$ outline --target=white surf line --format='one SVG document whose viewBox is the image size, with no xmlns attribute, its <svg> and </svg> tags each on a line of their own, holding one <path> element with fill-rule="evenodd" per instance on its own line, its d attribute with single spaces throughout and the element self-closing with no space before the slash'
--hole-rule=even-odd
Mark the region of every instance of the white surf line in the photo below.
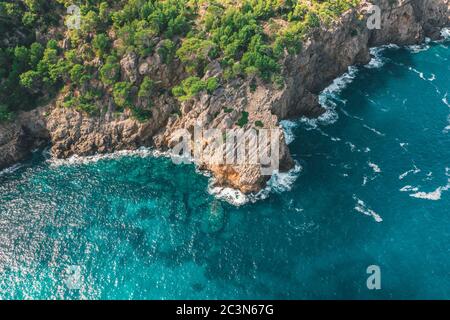
<svg viewBox="0 0 450 320">
<path fill-rule="evenodd" d="M 319 95 L 319 102 L 321 106 L 325 109 L 325 113 L 316 119 L 308 119 L 303 117 L 301 120 L 309 125 L 314 128 L 319 124 L 328 125 L 336 122 L 339 117 L 336 111 L 336 103 L 331 100 L 335 99 L 344 103 L 346 102 L 336 96 L 349 85 L 356 77 L 358 71 L 358 67 L 354 66 L 349 66 L 346 72 L 332 81 L 330 85 L 324 89 L 322 91 Z"/>
<path fill-rule="evenodd" d="M 291 120 L 282 120 L 281 122 L 280 120 L 280 125 L 283 130 L 286 142 L 287 145 L 291 144 L 295 139 L 294 130 L 299 127 L 299 123 Z"/>
<path fill-rule="evenodd" d="M 215 180 L 211 177 L 207 192 L 219 199 L 227 202 L 232 205 L 239 207 L 248 203 L 256 203 L 257 201 L 266 199 L 273 193 L 283 193 L 291 190 L 295 182 L 299 176 L 303 168 L 297 163 L 296 163 L 295 167 L 289 171 L 284 173 L 280 172 L 276 172 L 272 175 L 264 189 L 257 193 L 247 195 L 238 190 L 227 187 L 214 187 Z"/>
<path fill-rule="evenodd" d="M 373 47 L 369 49 L 370 55 L 371 53 L 372 58 L 368 64 L 363 67 L 365 67 L 371 69 L 375 69 L 380 68 L 384 65 L 387 60 L 384 56 L 383 58 L 382 52 L 387 49 L 398 49 L 401 47 L 395 44 L 389 44 L 378 47 Z"/>
<path fill-rule="evenodd" d="M 161 156 L 168 157 L 171 155 L 169 153 L 159 152 L 159 151 L 144 147 L 134 150 L 127 150 L 117 151 L 112 153 L 102 154 L 98 154 L 90 156 L 82 156 L 74 155 L 66 159 L 51 158 L 46 161 L 52 166 L 65 166 L 85 164 L 95 163 L 102 160 L 108 160 L 119 159 L 125 157 L 131 157 L 135 156 L 142 157 L 159 157 Z"/>
<path fill-rule="evenodd" d="M 427 40 L 425 44 L 413 45 L 406 46 L 406 50 L 407 49 L 412 53 L 418 53 L 429 50 L 430 49 L 430 45 L 427 43 L 430 43 L 430 39 Z"/>
</svg>

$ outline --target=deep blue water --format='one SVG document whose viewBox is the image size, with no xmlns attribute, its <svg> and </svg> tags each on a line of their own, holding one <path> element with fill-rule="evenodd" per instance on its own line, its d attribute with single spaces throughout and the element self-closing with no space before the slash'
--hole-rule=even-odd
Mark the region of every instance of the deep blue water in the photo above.
<svg viewBox="0 0 450 320">
<path fill-rule="evenodd" d="M 380 298 L 413 299 L 450 298 L 450 104 L 450 50 L 448 44 L 431 44 L 427 50 L 387 49 L 378 52 L 378 68 L 359 67 L 335 84 L 342 89 L 324 94 L 324 104 L 335 107 L 319 122 L 300 121 L 289 125 L 296 139 L 290 145 L 294 157 L 303 167 L 290 191 L 272 193 L 267 199 L 237 207 L 216 199 L 207 192 L 209 178 L 196 174 L 194 166 L 172 164 L 171 159 L 140 156 L 112 157 L 94 162 L 56 165 L 37 152 L 32 159 L 14 170 L 0 174 L 0 299 L 38 298 L 153 299 L 258 298 L 319 299 L 340 298 L 371 299 Z M 381 290 L 368 291 L 366 267 L 377 264 L 381 269 Z M 72 287 L 66 279 L 75 279 Z"/>
</svg>

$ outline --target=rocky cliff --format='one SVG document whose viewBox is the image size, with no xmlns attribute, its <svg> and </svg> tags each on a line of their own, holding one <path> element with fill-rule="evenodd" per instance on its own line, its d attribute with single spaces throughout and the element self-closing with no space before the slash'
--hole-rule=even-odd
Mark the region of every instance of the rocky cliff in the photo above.
<svg viewBox="0 0 450 320">
<path fill-rule="evenodd" d="M 244 113 L 248 115 L 248 122 L 243 128 L 250 128 L 256 123 L 265 128 L 272 129 L 279 128 L 279 120 L 303 116 L 316 117 L 324 112 L 318 101 L 318 94 L 334 79 L 346 71 L 350 65 L 367 63 L 370 59 L 369 47 L 392 43 L 401 45 L 422 43 L 426 37 L 437 38 L 442 27 L 450 26 L 450 0 L 373 0 L 364 2 L 356 9 L 346 12 L 339 21 L 326 28 L 316 29 L 304 43 L 300 54 L 287 56 L 283 62 L 285 84 L 282 88 L 253 79 L 237 79 L 218 89 L 212 94 L 203 93 L 197 97 L 181 103 L 168 95 L 159 96 L 151 120 L 144 122 L 132 119 L 127 113 L 117 115 L 107 106 L 104 115 L 94 117 L 69 109 L 60 108 L 57 101 L 48 107 L 21 114 L 13 124 L 0 124 L 0 169 L 26 157 L 31 149 L 50 141 L 53 157 L 64 158 L 73 155 L 89 155 L 147 146 L 165 150 L 171 147 L 172 133 L 179 129 L 185 129 L 191 132 L 196 125 L 206 129 L 217 128 L 221 130 L 237 128 L 237 124 Z M 252 164 L 228 165 L 212 164 L 207 158 L 197 162 L 201 168 L 212 172 L 218 185 L 233 187 L 246 193 L 259 191 L 270 177 L 261 174 L 260 166 Z M 131 56 L 121 61 L 123 73 L 131 82 L 136 77 L 157 72 L 169 81 L 173 77 L 181 77 L 176 61 L 169 71 L 151 67 L 157 64 L 154 59 L 141 60 Z M 280 171 L 292 169 L 293 162 L 282 134 L 280 140 Z M 376 4 L 381 10 L 381 29 L 369 30 L 366 22 L 371 13 L 369 9 Z M 221 74 L 222 70 L 217 62 L 212 62 L 205 78 Z M 208 148 L 208 138 L 201 142 L 202 148 Z"/>
</svg>

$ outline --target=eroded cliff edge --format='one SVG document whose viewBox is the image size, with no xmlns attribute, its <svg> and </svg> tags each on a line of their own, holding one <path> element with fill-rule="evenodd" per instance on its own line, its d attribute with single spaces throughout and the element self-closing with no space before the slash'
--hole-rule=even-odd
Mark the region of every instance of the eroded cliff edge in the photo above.
<svg viewBox="0 0 450 320">
<path fill-rule="evenodd" d="M 284 88 L 280 89 L 255 79 L 237 79 L 216 90 L 211 94 L 203 93 L 193 99 L 180 103 L 168 94 L 160 96 L 155 103 L 152 119 L 145 122 L 139 122 L 126 113 L 118 115 L 108 106 L 108 111 L 101 115 L 93 117 L 74 110 L 59 107 L 58 99 L 49 106 L 19 115 L 14 123 L 0 124 L 0 169 L 23 159 L 35 148 L 50 142 L 52 156 L 59 158 L 65 158 L 75 155 L 83 156 L 153 146 L 164 151 L 170 147 L 172 133 L 179 129 L 191 130 L 198 124 L 205 129 L 218 128 L 222 130 L 235 128 L 243 112 L 248 112 L 248 128 L 257 121 L 267 128 L 279 128 L 279 120 L 304 116 L 317 117 L 324 112 L 318 101 L 318 94 L 334 79 L 346 71 L 350 65 L 367 63 L 370 59 L 369 48 L 391 43 L 402 45 L 422 43 L 426 37 L 437 38 L 442 27 L 450 26 L 450 0 L 404 0 L 393 6 L 389 0 L 363 1 L 358 8 L 345 13 L 340 20 L 327 29 L 316 29 L 304 43 L 300 54 L 287 56 L 283 63 L 283 76 L 286 82 Z M 206 160 L 198 164 L 201 168 L 212 172 L 218 185 L 233 187 L 246 193 L 259 191 L 270 177 L 262 176 L 259 165 L 213 165 Z M 156 55 L 145 60 L 131 54 L 121 60 L 122 74 L 130 81 L 143 76 L 157 74 L 168 81 L 173 81 L 183 76 L 183 70 L 176 61 L 169 67 L 161 68 Z M 371 4 L 381 8 L 381 30 L 369 30 L 366 23 Z M 293 162 L 283 136 L 280 140 L 281 171 L 292 169 Z M 222 74 L 222 70 L 217 62 L 212 62 L 205 78 Z M 204 141 L 205 148 L 209 141 Z"/>
</svg>

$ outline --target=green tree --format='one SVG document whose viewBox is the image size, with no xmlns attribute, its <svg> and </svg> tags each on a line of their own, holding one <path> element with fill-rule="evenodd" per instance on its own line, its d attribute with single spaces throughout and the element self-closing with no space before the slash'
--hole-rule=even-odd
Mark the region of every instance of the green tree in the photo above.
<svg viewBox="0 0 450 320">
<path fill-rule="evenodd" d="M 2 122 L 11 121 L 13 117 L 13 116 L 12 112 L 10 112 L 7 106 L 2 104 L 0 104 L 0 123 Z"/>
<path fill-rule="evenodd" d="M 118 107 L 123 108 L 127 107 L 131 104 L 130 100 L 131 96 L 131 92 L 132 84 L 127 82 L 119 82 L 114 85 L 113 95 L 114 99 L 114 101 Z"/>
<path fill-rule="evenodd" d="M 106 34 L 102 33 L 94 36 L 92 43 L 93 49 L 94 49 L 97 56 L 98 57 L 102 57 L 107 51 L 109 47 L 110 43 L 109 37 Z"/>
<path fill-rule="evenodd" d="M 24 87 L 28 89 L 32 92 L 35 93 L 39 91 L 40 89 L 40 81 L 41 77 L 39 73 L 38 72 L 33 70 L 30 70 L 20 75 L 20 84 Z"/>
<path fill-rule="evenodd" d="M 193 37 L 185 40 L 177 51 L 177 55 L 180 59 L 180 60 L 186 64 L 188 72 L 200 75 L 203 75 L 204 69 L 208 61 L 210 51 L 216 46 L 212 41 L 200 39 L 195 37 Z"/>
<path fill-rule="evenodd" d="M 176 47 L 175 43 L 171 40 L 167 39 L 162 41 L 161 45 L 158 50 L 158 54 L 160 55 L 162 61 L 166 64 L 170 64 L 175 56 L 176 51 Z"/>
<path fill-rule="evenodd" d="M 42 45 L 40 43 L 34 42 L 30 47 L 30 64 L 34 69 L 42 58 L 43 57 L 44 49 Z"/>
<path fill-rule="evenodd" d="M 120 74 L 120 66 L 118 62 L 118 59 L 114 56 L 108 56 L 104 65 L 101 67 L 100 72 L 100 77 L 102 82 L 106 85 L 112 85 L 118 81 Z"/>
<path fill-rule="evenodd" d="M 138 94 L 138 97 L 143 98 L 149 98 L 154 94 L 155 88 L 155 82 L 148 77 L 146 77 L 141 84 L 140 87 Z"/>
<path fill-rule="evenodd" d="M 76 64 L 74 65 L 73 65 L 69 72 L 71 81 L 76 84 L 81 85 L 87 81 L 90 80 L 91 77 L 84 66 L 80 64 Z"/>
</svg>

